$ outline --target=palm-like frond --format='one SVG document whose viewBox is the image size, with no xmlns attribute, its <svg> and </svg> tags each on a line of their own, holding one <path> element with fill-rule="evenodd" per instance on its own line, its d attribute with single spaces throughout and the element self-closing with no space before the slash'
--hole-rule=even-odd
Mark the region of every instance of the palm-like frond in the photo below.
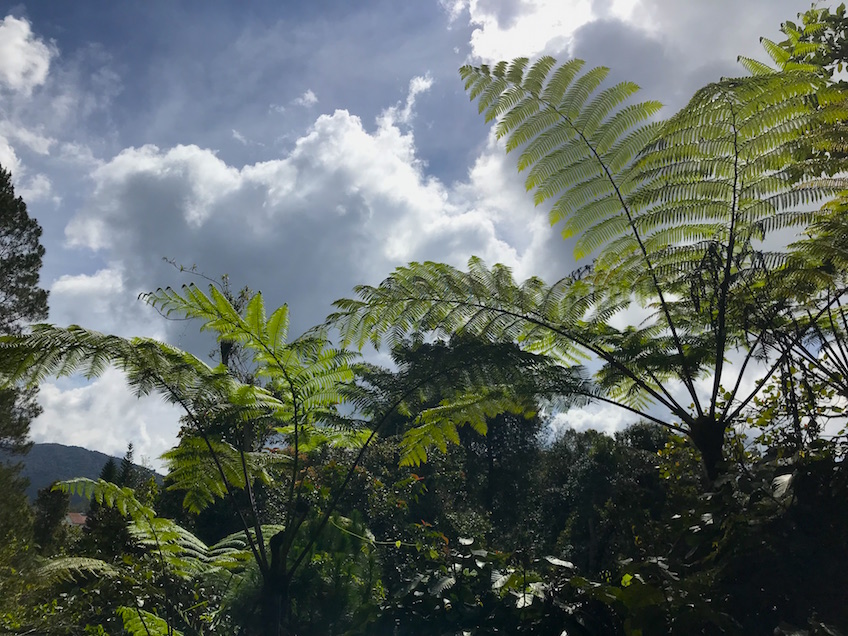
<svg viewBox="0 0 848 636">
<path fill-rule="evenodd" d="M 554 198 L 551 223 L 564 222 L 563 236 L 583 235 L 577 247 L 578 255 L 586 255 L 611 238 L 594 232 L 598 222 L 618 216 L 625 225 L 629 223 L 626 199 L 642 185 L 635 162 L 643 148 L 655 138 L 660 125 L 651 121 L 662 106 L 658 101 L 635 103 L 630 101 L 639 88 L 630 81 L 603 88 L 609 70 L 600 66 L 582 74 L 583 60 L 572 60 L 558 67 L 552 57 L 543 57 L 525 71 L 528 63 L 524 58 L 490 67 L 464 66 L 459 70 L 471 99 L 478 99 L 478 107 L 488 121 L 497 120 L 496 135 L 507 138 L 507 152 L 523 148 L 517 164 L 520 171 L 529 170 L 525 183 L 528 190 L 533 190 L 536 204 Z"/>
<path fill-rule="evenodd" d="M 496 388 L 488 389 L 453 397 L 443 401 L 435 407 L 425 409 L 418 414 L 413 425 L 404 435 L 400 443 L 401 456 L 400 465 L 415 466 L 427 461 L 428 449 L 434 447 L 445 453 L 449 443 L 460 444 L 458 429 L 466 424 L 483 436 L 487 431 L 487 421 L 502 413 L 508 412 L 529 417 L 535 413 L 528 409 L 527 401 L 516 400 L 516 396 L 507 390 Z"/>
<path fill-rule="evenodd" d="M 278 381 L 281 386 L 291 385 L 301 401 L 307 400 L 310 406 L 333 401 L 336 397 L 331 389 L 339 383 L 352 379 L 348 366 L 356 354 L 352 352 L 332 349 L 322 334 L 314 333 L 287 343 L 289 317 L 287 305 L 282 305 L 267 318 L 262 293 L 256 293 L 248 302 L 242 316 L 214 285 L 210 285 L 208 295 L 195 285 L 184 285 L 181 293 L 171 288 L 160 289 L 141 298 L 168 316 L 176 314 L 182 317 L 201 320 L 201 330 L 216 332 L 219 341 L 239 342 L 253 353 L 254 361 L 257 365 L 257 375 Z"/>
<path fill-rule="evenodd" d="M 172 574 L 188 579 L 200 576 L 207 576 L 221 570 L 241 569 L 252 556 L 242 535 L 242 539 L 239 543 L 230 538 L 210 547 L 189 531 L 168 519 L 158 517 L 153 509 L 139 502 L 132 489 L 118 486 L 107 481 L 79 478 L 58 483 L 56 487 L 64 492 L 89 498 L 105 506 L 114 508 L 130 521 L 128 527 L 135 542 L 158 557 Z M 52 561 L 45 567 L 45 576 L 64 576 L 76 572 L 116 576 L 119 572 L 114 567 L 94 559 L 66 558 Z"/>
<path fill-rule="evenodd" d="M 120 573 L 116 568 L 102 560 L 88 557 L 62 557 L 53 559 L 39 568 L 37 572 L 39 579 L 42 583 L 52 583 L 60 581 L 75 581 L 85 578 L 91 578 L 120 577 Z"/>
<path fill-rule="evenodd" d="M 605 323 L 625 305 L 598 295 L 587 278 L 569 277 L 549 287 L 535 277 L 519 284 L 514 281 L 508 268 L 498 264 L 489 270 L 480 259 L 471 258 L 467 272 L 437 263 L 412 263 L 398 269 L 378 286 L 360 286 L 356 288 L 359 299 L 345 299 L 335 302 L 340 311 L 328 317 L 329 323 L 337 327 L 346 343 L 352 342 L 361 346 L 368 339 L 378 346 L 386 336 L 392 345 L 397 345 L 406 333 L 435 332 L 443 336 L 461 334 L 491 342 L 518 343 L 529 352 L 544 355 L 553 368 L 565 374 L 548 386 L 550 394 L 557 393 L 555 383 L 560 382 L 559 394 L 591 396 L 594 390 L 580 384 L 568 370 L 587 357 L 598 356 L 606 366 L 613 367 L 606 376 L 642 386 L 654 386 L 653 369 L 644 370 L 617 355 L 622 342 L 611 335 L 617 332 Z M 674 361 L 673 352 L 665 351 L 662 378 L 681 371 Z M 649 397 L 658 398 L 660 393 L 649 391 Z"/>
<path fill-rule="evenodd" d="M 137 523 L 142 524 L 147 522 L 156 517 L 154 510 L 138 501 L 133 490 L 128 487 L 122 487 L 102 479 L 94 480 L 86 478 L 77 478 L 56 483 L 54 488 L 70 495 L 78 495 L 96 502 L 107 507 L 114 508 L 123 516 Z"/>
<path fill-rule="evenodd" d="M 177 446 L 163 454 L 162 458 L 168 463 L 170 481 L 169 490 L 184 492 L 183 507 L 190 512 L 198 513 L 217 499 L 225 497 L 228 493 L 228 488 L 246 489 L 245 471 L 251 479 L 269 484 L 272 480 L 266 469 L 266 464 L 274 460 L 279 461 L 283 458 L 273 454 L 244 452 L 244 466 L 240 451 L 225 441 L 185 435 Z"/>
<path fill-rule="evenodd" d="M 124 629 L 132 636 L 182 636 L 182 632 L 175 629 L 164 619 L 155 614 L 142 609 L 139 607 L 133 607 L 121 606 L 116 610 L 123 621 Z"/>
</svg>

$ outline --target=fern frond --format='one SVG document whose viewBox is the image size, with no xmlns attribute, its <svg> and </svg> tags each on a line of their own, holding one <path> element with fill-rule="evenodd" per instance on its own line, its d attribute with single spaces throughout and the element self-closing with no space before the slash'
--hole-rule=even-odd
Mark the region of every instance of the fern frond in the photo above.
<svg viewBox="0 0 848 636">
<path fill-rule="evenodd" d="M 139 607 L 133 607 L 121 606 L 116 610 L 123 622 L 124 629 L 132 636 L 182 636 L 182 632 L 178 631 L 164 619 L 155 614 L 142 609 Z"/>
<path fill-rule="evenodd" d="M 572 60 L 556 68 L 552 58 L 543 58 L 533 65 L 526 81 L 518 81 L 519 75 L 501 74 L 499 80 L 491 80 L 489 67 L 463 67 L 460 72 L 472 99 L 478 99 L 478 107 L 487 114 L 487 120 L 498 119 L 497 135 L 507 137 L 507 152 L 523 148 L 518 161 L 519 171 L 530 169 L 525 182 L 527 189 L 533 191 L 536 204 L 556 198 L 552 222 L 566 221 L 582 215 L 586 206 L 599 199 L 610 199 L 609 209 L 617 202 L 617 213 L 626 212 L 628 205 L 624 193 L 638 189 L 640 179 L 630 169 L 646 144 L 653 140 L 657 127 L 646 125 L 661 107 L 657 102 L 635 104 L 630 101 L 639 88 L 630 81 L 604 87 L 609 70 L 600 66 L 581 74 L 584 62 Z M 579 225 L 591 228 L 593 220 L 580 220 Z M 601 245 L 602 241 L 595 240 L 592 245 Z"/>
<path fill-rule="evenodd" d="M 76 478 L 56 483 L 54 488 L 70 495 L 77 495 L 93 500 L 102 505 L 117 509 L 121 515 L 139 523 L 147 523 L 156 516 L 154 510 L 138 501 L 133 490 L 128 487 L 121 487 L 101 479 L 95 480 L 84 478 Z"/>
<path fill-rule="evenodd" d="M 79 581 L 86 578 L 118 578 L 122 575 L 115 567 L 99 559 L 84 557 L 62 557 L 52 559 L 37 570 L 38 578 L 43 582 L 49 583 L 61 581 Z"/>
<path fill-rule="evenodd" d="M 242 489 L 246 487 L 239 451 L 226 442 L 195 436 L 184 436 L 180 441 L 179 445 L 162 455 L 169 468 L 170 483 L 168 490 L 185 491 L 183 507 L 190 512 L 198 513 L 216 500 L 227 495 L 227 483 L 231 488 Z M 252 476 L 270 484 L 270 477 L 252 454 L 246 454 L 245 458 Z"/>
<path fill-rule="evenodd" d="M 442 453 L 446 452 L 448 444 L 459 444 L 458 428 L 467 425 L 483 436 L 487 430 L 487 420 L 505 412 L 524 415 L 528 417 L 534 415 L 532 411 L 528 412 L 525 404 L 518 403 L 509 392 L 490 388 L 486 391 L 463 395 L 444 401 L 435 407 L 426 409 L 419 414 L 414 425 L 404 435 L 400 445 L 401 453 L 400 466 L 416 466 L 427 461 L 428 449 L 432 447 L 438 448 Z"/>
</svg>

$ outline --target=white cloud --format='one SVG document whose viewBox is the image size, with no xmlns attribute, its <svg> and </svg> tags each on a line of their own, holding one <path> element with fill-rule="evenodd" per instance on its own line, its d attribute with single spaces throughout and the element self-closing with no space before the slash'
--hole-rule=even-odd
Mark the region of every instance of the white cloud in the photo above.
<svg viewBox="0 0 848 636">
<path fill-rule="evenodd" d="M 234 129 L 232 129 L 232 137 L 237 141 L 244 145 L 248 145 L 248 140 L 238 131 Z"/>
<path fill-rule="evenodd" d="M 20 165 L 19 159 L 14 149 L 6 138 L 0 135 L 0 166 L 14 175 L 17 175 Z"/>
<path fill-rule="evenodd" d="M 36 442 L 57 442 L 79 446 L 121 457 L 129 442 L 133 442 L 138 456 L 157 458 L 174 444 L 179 427 L 178 420 L 181 414 L 177 408 L 154 397 L 136 398 L 127 386 L 124 374 L 114 369 L 109 369 L 99 378 L 86 386 L 71 386 L 67 380 L 41 383 L 38 400 L 44 412 L 31 423 L 31 435 Z M 161 469 L 161 462 L 153 461 L 154 468 Z"/>
<path fill-rule="evenodd" d="M 623 409 L 612 405 L 604 404 L 600 405 L 592 405 L 582 408 L 574 408 L 562 413 L 556 414 L 549 423 L 555 437 L 563 429 L 572 428 L 578 431 L 584 431 L 590 429 L 597 430 L 611 435 L 638 420 L 638 416 L 632 415 Z"/>
<path fill-rule="evenodd" d="M 80 142 L 65 142 L 61 144 L 58 153 L 62 160 L 74 165 L 93 170 L 104 163 L 99 159 L 95 157 L 90 147 Z"/>
<path fill-rule="evenodd" d="M 94 330 L 124 336 L 142 336 L 164 339 L 166 335 L 165 321 L 154 311 L 138 299 L 139 292 L 144 290 L 128 289 L 118 264 L 112 267 L 100 269 L 93 274 L 64 275 L 55 280 L 50 286 L 50 322 L 61 325 L 79 324 Z"/>
<path fill-rule="evenodd" d="M 319 117 L 307 133 L 297 140 L 291 153 L 279 159 L 236 168 L 226 164 L 211 151 L 194 146 L 178 146 L 166 151 L 151 145 L 125 150 L 92 173 L 96 190 L 86 210 L 76 216 L 65 231 L 70 245 L 108 251 L 112 258 L 120 258 L 129 243 L 171 236 L 190 249 L 205 231 L 221 231 L 227 227 L 230 250 L 256 252 L 251 243 L 281 234 L 286 241 L 286 224 L 300 217 L 336 223 L 341 215 L 357 234 L 358 250 L 365 254 L 364 271 L 369 262 L 398 264 L 422 255 L 462 262 L 472 253 L 516 265 L 519 256 L 498 234 L 488 211 L 477 208 L 473 190 L 490 186 L 476 182 L 463 188 L 461 194 L 427 175 L 416 155 L 413 133 L 400 131 L 395 122 L 410 119 L 415 97 L 433 83 L 427 76 L 412 79 L 405 107 L 388 108 L 378 120 L 376 131 L 367 131 L 359 118 L 343 110 Z M 155 236 L 145 237 L 153 214 L 159 214 L 162 225 L 155 228 Z M 523 209 L 532 213 L 532 205 L 525 197 Z M 324 261 L 316 261 L 315 268 L 328 267 Z"/>
<path fill-rule="evenodd" d="M 49 154 L 51 148 L 56 142 L 55 138 L 48 137 L 40 133 L 21 126 L 16 126 L 8 121 L 0 121 L 0 135 L 12 140 L 16 141 L 25 146 L 31 151 L 40 155 L 45 155 Z"/>
<path fill-rule="evenodd" d="M 112 264 L 94 274 L 63 276 L 51 288 L 51 320 L 63 324 L 75 322 L 111 333 L 153 335 L 202 353 L 193 325 L 165 323 L 134 300 L 136 293 L 168 283 L 159 277 L 162 255 L 186 264 L 196 263 L 211 276 L 226 272 L 240 275 L 232 283 L 262 290 L 269 306 L 288 301 L 300 330 L 324 318 L 333 299 L 349 294 L 356 283 L 380 281 L 394 267 L 415 259 L 444 261 L 463 266 L 471 254 L 515 267 L 522 276 L 540 272 L 535 266 L 557 264 L 543 248 L 552 234 L 543 212 L 535 210 L 501 145 L 492 136 L 465 181 L 449 185 L 431 176 L 417 156 L 414 131 L 398 124 L 413 118 L 415 98 L 432 85 L 431 78 L 425 76 L 413 78 L 405 101 L 384 110 L 371 130 L 359 118 L 344 110 L 319 116 L 288 153 L 276 159 L 239 167 L 229 165 L 211 150 L 191 145 L 162 149 L 152 145 L 126 149 L 92 171 L 93 194 L 66 228 L 68 246 L 94 250 Z M 175 425 L 171 420 L 145 424 L 148 436 L 164 435 Z M 62 434 L 59 427 L 44 425 L 41 435 L 55 435 L 54 441 L 82 443 Z M 52 403 L 80 404 L 54 391 Z"/>
<path fill-rule="evenodd" d="M 575 31 L 595 18 L 592 0 L 525 0 L 521 2 L 514 0 L 457 0 L 450 2 L 441 2 L 453 22 L 467 9 L 469 24 L 474 27 L 470 43 L 472 57 L 484 62 L 491 62 L 523 56 L 533 57 L 544 52 L 553 53 L 564 51 Z M 627 4 L 623 0 L 619 0 L 619 4 Z"/>
<path fill-rule="evenodd" d="M 305 107 L 310 107 L 318 103 L 318 99 L 314 92 L 310 88 L 300 96 L 292 101 L 293 104 Z"/>
<path fill-rule="evenodd" d="M 410 124 L 413 117 L 415 104 L 417 96 L 428 91 L 433 86 L 433 79 L 428 73 L 423 76 L 417 76 L 410 80 L 406 101 L 402 109 L 399 105 L 386 109 L 377 123 L 382 126 L 391 126 L 396 123 Z"/>
<path fill-rule="evenodd" d="M 49 199 L 53 191 L 50 179 L 45 174 L 38 174 L 20 185 L 16 193 L 29 203 L 37 201 Z M 54 198 L 54 202 L 58 203 L 59 198 Z"/>
<path fill-rule="evenodd" d="M 15 91 L 28 94 L 36 87 L 45 83 L 48 73 L 51 59 L 54 54 L 54 50 L 32 33 L 29 21 L 7 15 L 0 23 L 0 82 Z"/>
</svg>

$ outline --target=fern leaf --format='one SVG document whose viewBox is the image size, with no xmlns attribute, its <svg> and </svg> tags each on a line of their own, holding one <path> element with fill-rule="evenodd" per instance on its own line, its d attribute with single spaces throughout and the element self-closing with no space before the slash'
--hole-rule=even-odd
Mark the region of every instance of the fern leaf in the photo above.
<svg viewBox="0 0 848 636">
<path fill-rule="evenodd" d="M 87 557 L 62 557 L 51 560 L 37 570 L 38 578 L 45 582 L 72 581 L 79 581 L 86 578 L 116 578 L 120 577 L 119 571 L 111 565 L 101 560 Z"/>
<path fill-rule="evenodd" d="M 117 611 L 123 622 L 124 629 L 132 636 L 182 636 L 182 632 L 177 630 L 166 621 L 157 615 L 137 607 L 120 606 Z"/>
</svg>

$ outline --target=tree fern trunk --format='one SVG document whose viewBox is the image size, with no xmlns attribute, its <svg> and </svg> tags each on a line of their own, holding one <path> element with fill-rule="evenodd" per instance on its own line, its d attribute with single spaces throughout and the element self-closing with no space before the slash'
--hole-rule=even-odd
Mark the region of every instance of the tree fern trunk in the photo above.
<svg viewBox="0 0 848 636">
<path fill-rule="evenodd" d="M 283 620 L 288 600 L 287 588 L 283 581 L 266 580 L 263 584 L 262 593 L 262 622 L 263 636 L 288 636 L 288 632 Z"/>
<path fill-rule="evenodd" d="M 288 636 L 289 633 L 284 619 L 290 615 L 289 599 L 289 578 L 285 572 L 289 544 L 285 530 L 272 536 L 269 542 L 271 554 L 271 561 L 269 571 L 264 574 L 262 590 L 262 618 L 263 636 Z"/>
<path fill-rule="evenodd" d="M 705 415 L 694 420 L 690 426 L 690 438 L 701 454 L 704 467 L 710 481 L 714 481 L 720 473 L 722 454 L 726 425 L 712 418 L 705 414 Z"/>
</svg>

